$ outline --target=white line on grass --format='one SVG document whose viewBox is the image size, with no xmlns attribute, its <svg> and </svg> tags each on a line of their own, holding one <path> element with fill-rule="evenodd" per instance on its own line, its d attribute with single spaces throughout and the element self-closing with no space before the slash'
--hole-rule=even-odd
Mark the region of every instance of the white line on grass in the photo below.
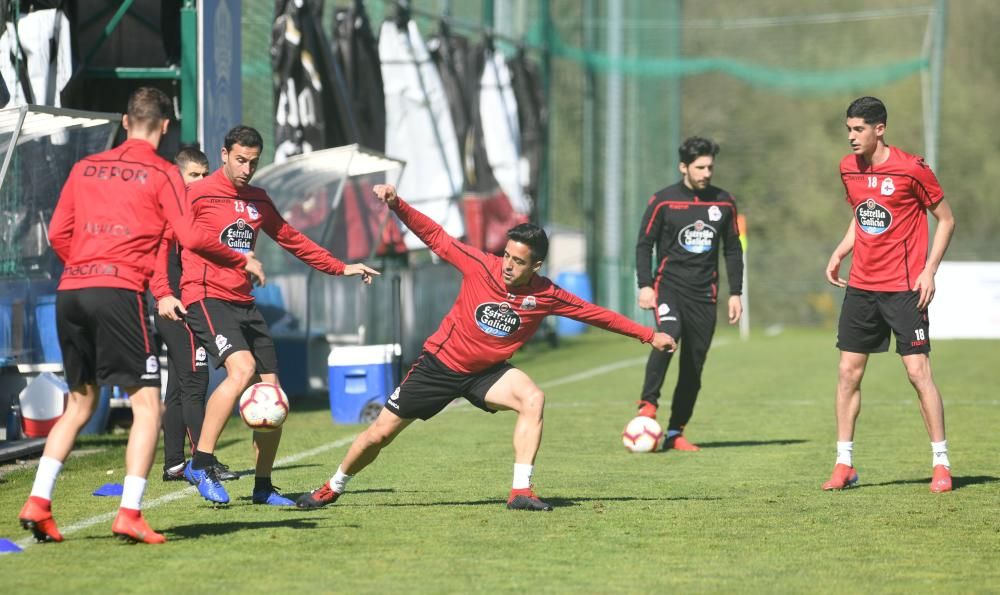
<svg viewBox="0 0 1000 595">
<path fill-rule="evenodd" d="M 547 382 L 539 383 L 539 387 L 550 388 L 584 380 L 610 372 L 644 363 L 648 358 L 644 356 L 622 360 L 593 368 L 587 371 L 555 379 Z M 351 443 L 357 435 L 352 435 L 323 445 L 282 458 L 276 461 L 274 465 L 278 467 L 293 463 Z M 98 524 L 111 521 L 116 517 L 116 511 L 95 516 L 64 527 L 61 531 L 64 535 L 71 534 L 88 528 Z M 190 486 L 183 489 L 166 494 L 160 497 L 143 503 L 143 510 L 148 510 L 194 494 L 198 491 L 195 486 Z M 23 550 L 37 543 L 32 536 L 16 542 Z M 715 346 L 720 346 L 728 343 L 727 339 L 721 339 L 715 342 Z"/>
</svg>

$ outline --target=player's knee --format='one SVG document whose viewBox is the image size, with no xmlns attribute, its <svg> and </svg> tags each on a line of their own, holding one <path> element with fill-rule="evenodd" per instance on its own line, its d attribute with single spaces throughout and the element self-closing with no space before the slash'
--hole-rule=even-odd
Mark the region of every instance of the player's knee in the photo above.
<svg viewBox="0 0 1000 595">
<path fill-rule="evenodd" d="M 906 358 L 904 363 L 909 381 L 916 387 L 925 385 L 931 382 L 931 372 L 929 362 L 927 358 Z"/>
<path fill-rule="evenodd" d="M 540 418 L 544 408 L 545 398 L 544 392 L 539 387 L 535 386 L 525 392 L 521 398 L 522 408 L 524 412 L 538 415 Z"/>
<path fill-rule="evenodd" d="M 841 361 L 839 365 L 839 379 L 842 384 L 847 384 L 854 385 L 859 383 L 862 377 L 864 369 L 864 366 L 859 366 L 852 362 Z"/>
<path fill-rule="evenodd" d="M 253 379 L 256 372 L 256 364 L 249 352 L 244 352 L 232 355 L 226 362 L 227 375 L 242 386 L 248 386 Z M 246 357 L 241 355 L 246 353 Z"/>
</svg>

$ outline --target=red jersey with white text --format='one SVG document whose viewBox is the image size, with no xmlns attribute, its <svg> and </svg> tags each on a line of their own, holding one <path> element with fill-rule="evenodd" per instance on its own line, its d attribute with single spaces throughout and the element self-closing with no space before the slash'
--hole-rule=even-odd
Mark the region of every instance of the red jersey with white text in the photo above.
<svg viewBox="0 0 1000 595">
<path fill-rule="evenodd" d="M 52 247 L 65 266 L 57 289 L 68 290 L 92 287 L 116 288 L 143 291 L 154 268 L 156 251 L 167 224 L 182 231 L 177 236 L 183 244 L 229 266 L 242 267 L 246 258 L 224 249 L 205 235 L 191 229 L 190 221 L 184 222 L 189 210 L 184 185 L 177 167 L 157 155 L 154 146 L 145 140 L 131 139 L 111 150 L 85 157 L 74 165 L 64 185 L 49 225 L 49 238 Z"/>
<path fill-rule="evenodd" d="M 463 277 L 458 297 L 439 327 L 424 343 L 424 348 L 454 371 L 469 374 L 478 372 L 508 359 L 534 334 L 545 317 L 550 314 L 563 316 L 648 342 L 652 341 L 654 331 L 614 312 L 585 301 L 555 285 L 546 277 L 534 275 L 526 286 L 508 287 L 502 277 L 503 260 L 498 256 L 482 252 L 451 237 L 435 222 L 400 199 L 394 209 L 398 217 L 436 254 L 459 270 Z"/>
<path fill-rule="evenodd" d="M 846 190 L 846 199 L 854 210 L 855 238 L 849 285 L 862 290 L 894 292 L 912 290 L 917 277 L 925 267 L 928 248 L 928 225 L 926 211 L 943 199 L 943 192 L 934 173 L 921 157 L 907 153 L 891 145 L 889 159 L 878 165 L 867 164 L 862 157 L 852 154 L 843 158 L 840 164 L 841 178 Z"/>
<path fill-rule="evenodd" d="M 190 185 L 188 193 L 190 198 L 194 225 L 207 231 L 216 238 L 218 243 L 231 251 L 244 254 L 253 251 L 261 230 L 278 244 L 315 269 L 333 275 L 343 274 L 345 264 L 286 222 L 277 211 L 272 201 L 263 189 L 252 186 L 237 189 L 221 169 Z M 181 299 L 185 306 L 203 299 L 212 298 L 238 303 L 249 303 L 253 301 L 251 280 L 243 268 L 219 267 L 188 250 L 182 250 Z"/>
</svg>

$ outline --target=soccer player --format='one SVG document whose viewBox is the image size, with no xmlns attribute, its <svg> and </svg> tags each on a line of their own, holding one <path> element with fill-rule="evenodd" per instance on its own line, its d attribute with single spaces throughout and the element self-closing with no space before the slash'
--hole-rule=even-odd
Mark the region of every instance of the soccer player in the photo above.
<svg viewBox="0 0 1000 595">
<path fill-rule="evenodd" d="M 70 392 L 66 409 L 49 434 L 29 498 L 19 514 L 20 523 L 40 541 L 63 541 L 50 510 L 55 482 L 77 436 L 96 409 L 99 385 L 121 385 L 130 396 L 133 421 L 125 456 L 126 470 L 120 509 L 111 527 L 114 535 L 144 543 L 163 543 L 166 538 L 149 527 L 140 511 L 148 473 L 153 461 L 160 427 L 160 369 L 149 332 L 143 293 L 154 264 L 156 250 L 167 222 L 174 228 L 182 245 L 245 275 L 250 273 L 263 278 L 263 270 L 251 253 L 239 254 L 220 245 L 217 240 L 192 228 L 188 216 L 184 185 L 178 169 L 155 152 L 168 127 L 173 103 L 161 90 L 143 86 L 132 93 L 122 123 L 128 139 L 114 149 L 86 157 L 74 166 L 63 188 L 48 229 L 52 248 L 65 265 L 57 290 L 56 320 L 66 379 Z"/>
<path fill-rule="evenodd" d="M 229 503 L 229 495 L 222 485 L 214 452 L 219 437 L 240 395 L 258 374 L 263 382 L 279 385 L 276 352 L 266 323 L 253 302 L 251 281 L 241 270 L 231 267 L 221 267 L 185 249 L 182 253 L 181 314 L 199 342 L 207 348 L 219 366 L 224 366 L 227 374 L 208 400 L 200 436 L 193 456 L 184 469 L 184 476 L 206 500 L 221 504 Z M 189 188 L 194 225 L 207 230 L 226 248 L 238 253 L 252 251 L 262 230 L 281 246 L 315 269 L 331 275 L 359 276 L 366 285 L 379 273 L 363 264 L 344 264 L 285 221 L 265 191 L 249 184 L 258 166 L 263 142 L 258 130 L 239 125 L 227 133 L 221 153 L 222 167 Z M 252 495 L 252 503 L 291 507 L 295 503 L 281 495 L 271 482 L 271 472 L 281 436 L 280 429 L 270 432 L 253 432 L 256 456 L 255 483 Z"/>
<path fill-rule="evenodd" d="M 859 479 L 853 463 L 853 437 L 861 403 L 861 383 L 870 354 L 888 351 L 890 332 L 895 335 L 896 347 L 920 403 L 920 410 L 931 442 L 932 460 L 931 492 L 946 492 L 952 489 L 942 399 L 931 372 L 928 307 L 935 294 L 935 275 L 955 229 L 953 213 L 931 168 L 920 158 L 885 143 L 887 111 L 883 103 L 874 97 L 861 97 L 852 102 L 846 113 L 846 125 L 852 153 L 840 160 L 840 174 L 854 215 L 844 237 L 833 252 L 826 268 L 827 281 L 846 290 L 839 322 L 837 346 L 841 353 L 835 407 L 837 422 L 837 460 L 830 479 L 822 486 L 825 491 L 852 487 Z M 841 262 L 853 251 L 849 282 L 839 278 Z M 928 209 L 938 221 L 928 256 Z"/>
<path fill-rule="evenodd" d="M 166 345 L 169 371 L 166 392 L 164 399 L 163 433 L 164 464 L 162 477 L 164 481 L 184 481 L 183 470 L 187 461 L 184 448 L 185 438 L 190 441 L 192 454 L 197 445 L 204 416 L 205 398 L 209 382 L 207 352 L 196 340 L 179 315 L 181 266 L 179 245 L 170 239 L 173 233 L 167 233 L 160 245 L 166 259 L 166 270 L 159 264 L 151 282 L 151 287 L 160 284 L 159 290 L 153 292 L 165 296 L 157 302 L 156 329 Z M 209 174 L 209 163 L 206 155 L 196 147 L 184 147 L 175 155 L 174 159 L 186 186 L 203 178 Z M 226 465 L 219 463 L 218 476 L 223 480 L 238 479 L 238 475 L 230 471 Z"/>
<path fill-rule="evenodd" d="M 737 223 L 737 210 L 734 197 L 728 192 L 711 184 L 719 145 L 708 139 L 690 136 L 679 148 L 680 181 L 657 192 L 650 200 L 643 217 L 636 247 L 636 267 L 639 290 L 638 305 L 644 309 L 655 310 L 657 328 L 676 338 L 680 346 L 680 367 L 672 401 L 664 449 L 683 451 L 699 451 L 698 447 L 685 438 L 683 432 L 691 418 L 701 385 L 702 373 L 715 330 L 720 251 L 724 253 L 729 284 L 728 319 L 730 324 L 736 324 L 742 315 L 743 258 Z M 653 350 L 648 357 L 638 415 L 655 418 L 663 382 L 673 354 Z M 656 261 L 652 262 L 654 246 L 656 250 Z"/>
<path fill-rule="evenodd" d="M 436 332 L 424 343 L 424 350 L 375 421 L 356 438 L 333 477 L 317 489 L 300 497 L 295 504 L 300 508 L 318 508 L 334 502 L 345 490 L 349 480 L 376 459 L 383 448 L 416 419 L 430 420 L 456 397 L 463 397 L 483 411 L 515 410 L 518 414 L 513 437 L 515 456 L 513 483 L 506 508 L 548 512 L 552 507 L 534 494 L 531 483 L 534 461 L 542 437 L 544 394 L 526 374 L 509 364 L 506 360 L 533 335 L 547 314 L 561 315 L 633 337 L 661 349 L 675 346 L 672 337 L 642 326 L 625 317 L 584 301 L 554 285 L 549 279 L 536 274 L 546 256 L 549 242 L 543 229 L 529 223 L 510 228 L 503 258 L 485 253 L 453 239 L 438 224 L 398 198 L 393 185 L 375 185 L 374 191 L 431 250 L 462 272 L 463 279 L 457 300 Z"/>
</svg>

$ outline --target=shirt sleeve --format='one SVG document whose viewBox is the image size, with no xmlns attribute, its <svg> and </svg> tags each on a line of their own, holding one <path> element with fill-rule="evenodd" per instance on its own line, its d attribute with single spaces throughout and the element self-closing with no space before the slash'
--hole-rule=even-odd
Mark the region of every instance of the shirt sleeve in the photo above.
<svg viewBox="0 0 1000 595">
<path fill-rule="evenodd" d="M 77 168 L 74 166 L 62 189 L 56 206 L 49 224 L 48 234 L 50 245 L 62 262 L 66 263 L 69 258 L 75 220 L 75 194 L 74 189 Z"/>
<path fill-rule="evenodd" d="M 267 234 L 285 249 L 310 266 L 322 272 L 332 275 L 340 275 L 344 272 L 345 264 L 285 221 L 277 211 L 272 202 L 257 203 L 261 207 L 262 227 Z"/>
<path fill-rule="evenodd" d="M 411 206 L 399 197 L 393 210 L 402 222 L 412 231 L 438 256 L 464 273 L 473 272 L 477 267 L 481 268 L 486 257 L 485 253 L 459 241 L 448 234 L 439 224 Z"/>
<path fill-rule="evenodd" d="M 926 208 L 930 207 L 941 201 L 944 197 L 943 191 L 934 173 L 928 164 L 922 158 L 918 158 L 915 163 L 913 168 L 913 194 L 922 205 Z"/>
<path fill-rule="evenodd" d="M 168 268 L 169 270 L 169 257 L 172 247 L 171 245 L 174 235 L 171 227 L 167 226 L 159 244 L 154 265 L 154 271 L 149 283 L 150 289 L 154 297 L 159 300 L 169 296 L 173 294 L 169 281 Z"/>
<path fill-rule="evenodd" d="M 550 310 L 552 314 L 566 317 L 619 334 L 635 338 L 644 343 L 649 343 L 653 340 L 654 329 L 641 325 L 622 315 L 584 300 L 573 294 L 558 287 L 553 287 L 553 293 L 554 306 Z"/>
<path fill-rule="evenodd" d="M 225 246 L 203 229 L 193 224 L 192 210 L 186 206 L 188 202 L 186 190 L 179 172 L 176 168 L 172 168 L 165 174 L 165 178 L 158 192 L 158 197 L 162 212 L 168 224 L 172 228 L 176 238 L 183 248 L 188 249 L 217 265 L 233 268 L 243 268 L 247 262 L 245 256 Z"/>
<path fill-rule="evenodd" d="M 638 288 L 652 287 L 654 282 L 653 273 L 653 254 L 656 242 L 660 235 L 660 228 L 662 224 L 660 220 L 658 205 L 663 204 L 654 197 L 650 201 L 644 214 L 638 236 L 636 247 L 636 267 Z"/>
<path fill-rule="evenodd" d="M 743 273 L 744 266 L 742 244 L 739 237 L 738 216 L 735 200 L 731 197 L 732 203 L 732 218 L 723 235 L 723 249 L 726 262 L 727 275 L 731 296 L 742 295 Z"/>
</svg>

